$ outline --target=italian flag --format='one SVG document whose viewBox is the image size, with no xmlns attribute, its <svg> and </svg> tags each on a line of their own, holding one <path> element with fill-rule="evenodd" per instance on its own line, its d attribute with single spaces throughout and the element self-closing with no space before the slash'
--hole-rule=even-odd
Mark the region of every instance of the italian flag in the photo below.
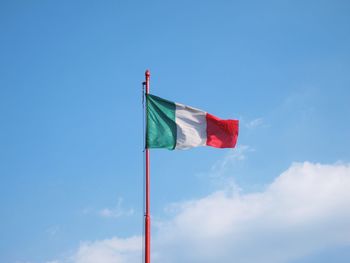
<svg viewBox="0 0 350 263">
<path fill-rule="evenodd" d="M 147 116 L 146 139 L 146 148 L 166 148 L 170 150 L 177 149 L 186 149 L 199 146 L 209 146 L 219 148 L 234 148 L 237 141 L 239 126 L 239 120 L 223 120 L 201 110 L 166 100 L 150 94 L 146 94 L 146 112 Z"/>
</svg>

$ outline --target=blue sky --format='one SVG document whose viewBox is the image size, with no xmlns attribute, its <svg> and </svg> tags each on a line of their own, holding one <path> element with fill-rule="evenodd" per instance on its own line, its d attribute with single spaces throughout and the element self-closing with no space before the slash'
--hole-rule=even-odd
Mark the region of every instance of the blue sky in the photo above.
<svg viewBox="0 0 350 263">
<path fill-rule="evenodd" d="M 188 248 L 194 248 L 191 256 L 182 258 L 182 262 L 203 262 L 204 254 L 209 262 L 216 262 L 219 248 L 208 249 L 199 232 L 208 233 L 203 239 L 222 245 L 221 262 L 232 262 L 232 258 L 240 259 L 240 253 L 230 247 L 242 243 L 239 228 L 251 239 L 243 243 L 240 251 L 260 255 L 260 262 L 329 262 L 329 257 L 341 263 L 349 261 L 350 229 L 350 197 L 344 186 L 350 186 L 350 47 L 350 4 L 346 1 L 227 1 L 0 1 L 0 218 L 0 261 L 12 263 L 72 262 L 76 263 L 105 262 L 141 262 L 140 249 L 143 209 L 143 178 L 141 85 L 146 68 L 151 69 L 151 92 L 164 98 L 202 109 L 222 118 L 236 118 L 240 120 L 240 133 L 236 150 L 220 150 L 202 147 L 186 151 L 151 150 L 152 212 L 155 262 L 172 262 Z M 272 206 L 285 215 L 281 217 L 270 211 Z M 241 262 L 257 262 L 254 258 L 242 257 Z M 197 232 L 190 227 L 202 221 Z M 294 234 L 286 233 L 292 221 Z M 308 240 L 308 245 L 298 247 L 302 240 Z M 270 224 L 260 225 L 259 220 L 267 220 Z M 219 219 L 205 215 L 217 213 Z M 258 242 L 272 245 L 261 248 Z M 281 197 L 281 190 L 291 195 Z M 329 205 L 324 204 L 325 200 L 333 200 Z M 252 235 L 247 229 L 257 229 Z M 279 249 L 284 256 L 274 254 Z M 259 212 L 249 214 L 257 207 Z M 320 245 L 319 239 L 328 241 Z"/>
</svg>

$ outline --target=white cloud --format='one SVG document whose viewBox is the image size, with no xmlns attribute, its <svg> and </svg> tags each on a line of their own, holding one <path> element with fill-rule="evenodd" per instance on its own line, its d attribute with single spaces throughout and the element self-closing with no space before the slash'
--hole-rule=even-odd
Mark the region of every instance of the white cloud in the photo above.
<svg viewBox="0 0 350 263">
<path fill-rule="evenodd" d="M 123 239 L 118 238 L 114 238 L 92 242 L 86 242 L 82 243 L 76 253 L 68 262 L 77 263 L 124 263 L 141 262 L 142 248 L 142 241 L 141 237 L 131 237 Z"/>
<path fill-rule="evenodd" d="M 264 192 L 241 195 L 226 191 L 219 191 L 199 200 L 190 201 L 182 204 L 182 209 L 170 222 L 164 222 L 159 231 L 158 255 L 161 262 L 233 262 L 288 262 L 296 258 L 324 249 L 329 246 L 346 245 L 350 240 L 350 185 L 350 167 L 346 165 L 325 165 L 306 163 L 293 165 L 273 182 Z"/>
<path fill-rule="evenodd" d="M 124 216 L 130 216 L 134 214 L 134 210 L 132 208 L 128 209 L 124 209 L 122 206 L 123 200 L 122 198 L 118 198 L 118 201 L 116 206 L 112 208 L 104 208 L 98 212 L 99 215 L 106 218 L 118 218 Z"/>
<path fill-rule="evenodd" d="M 60 226 L 56 225 L 52 226 L 50 226 L 50 227 L 46 229 L 46 233 L 51 237 L 53 237 L 57 235 L 57 234 L 60 230 Z"/>
<path fill-rule="evenodd" d="M 233 262 L 244 263 L 263 262 L 276 263 L 283 263 L 288 262 L 339 246 L 350 246 L 350 165 L 346 164 L 323 165 L 304 162 L 306 163 L 296 163 L 278 177 L 262 192 L 240 194 L 235 191 L 225 189 L 200 199 L 179 203 L 172 219 L 164 221 L 157 222 L 152 246 L 153 250 L 152 255 L 154 263 L 171 263 L 176 262 L 207 263 L 212 262 L 229 263 Z M 142 262 L 141 257 L 142 237 L 134 237 L 123 239 L 116 238 L 82 244 L 70 262 L 77 263 L 97 263 L 101 262 L 130 263 Z"/>
<path fill-rule="evenodd" d="M 219 188 L 230 188 L 239 191 L 239 186 L 235 182 L 232 176 L 232 170 L 240 163 L 245 161 L 249 153 L 256 151 L 251 147 L 247 145 L 239 145 L 234 149 L 228 150 L 225 156 L 221 159 L 214 163 L 210 169 L 209 176 L 213 184 Z"/>
<path fill-rule="evenodd" d="M 263 125 L 264 121 L 263 122 L 263 118 L 257 118 L 255 119 L 254 119 L 246 123 L 245 122 L 245 127 L 249 129 L 253 129 L 258 127 L 262 125 Z"/>
<path fill-rule="evenodd" d="M 225 173 L 229 167 L 233 164 L 238 161 L 242 161 L 246 159 L 247 153 L 256 151 L 254 149 L 247 145 L 238 145 L 235 149 L 229 150 L 228 150 L 226 156 L 225 154 L 224 158 L 218 161 L 212 166 L 211 171 L 217 171 L 221 172 L 225 171 Z"/>
</svg>

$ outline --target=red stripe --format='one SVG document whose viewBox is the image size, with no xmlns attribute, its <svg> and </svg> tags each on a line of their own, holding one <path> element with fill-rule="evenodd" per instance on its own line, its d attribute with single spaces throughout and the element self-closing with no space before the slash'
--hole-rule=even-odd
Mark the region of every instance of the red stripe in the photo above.
<svg viewBox="0 0 350 263">
<path fill-rule="evenodd" d="M 222 120 L 212 115 L 207 113 L 206 115 L 207 127 L 206 129 L 207 133 L 207 140 L 206 144 L 213 147 L 220 148 L 234 148 L 236 144 L 238 135 L 239 125 L 239 120 Z"/>
</svg>

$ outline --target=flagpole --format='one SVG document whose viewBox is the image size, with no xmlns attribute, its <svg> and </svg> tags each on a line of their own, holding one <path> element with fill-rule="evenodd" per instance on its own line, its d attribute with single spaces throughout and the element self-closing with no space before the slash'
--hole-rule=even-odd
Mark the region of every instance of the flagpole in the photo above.
<svg viewBox="0 0 350 263">
<path fill-rule="evenodd" d="M 150 215 L 150 155 L 149 150 L 147 147 L 147 143 L 146 141 L 145 150 L 145 161 L 146 165 L 145 174 L 145 263 L 150 263 L 150 238 L 151 234 L 150 229 L 151 222 Z M 146 88 L 145 93 L 147 94 L 149 93 L 150 71 L 146 70 L 145 74 L 145 78 Z M 146 133 L 147 131 L 147 101 L 146 104 L 146 108 L 145 106 L 146 114 Z"/>
</svg>

